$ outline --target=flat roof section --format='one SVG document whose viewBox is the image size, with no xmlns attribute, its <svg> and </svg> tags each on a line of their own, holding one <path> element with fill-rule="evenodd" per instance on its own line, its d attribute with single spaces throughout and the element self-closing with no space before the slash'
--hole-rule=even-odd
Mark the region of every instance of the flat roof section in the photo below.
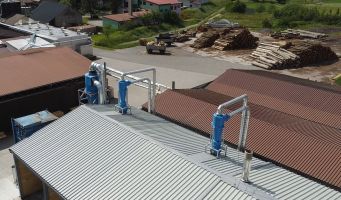
<svg viewBox="0 0 341 200">
<path fill-rule="evenodd" d="M 61 82 L 81 77 L 88 71 L 88 67 L 91 61 L 76 52 L 66 47 L 62 47 L 60 48 L 48 48 L 29 50 L 0 56 L 0 62 L 1 64 L 0 69 L 2 76 L 0 88 L 0 96 L 2 96 L 37 88 L 39 87 Z"/>
</svg>

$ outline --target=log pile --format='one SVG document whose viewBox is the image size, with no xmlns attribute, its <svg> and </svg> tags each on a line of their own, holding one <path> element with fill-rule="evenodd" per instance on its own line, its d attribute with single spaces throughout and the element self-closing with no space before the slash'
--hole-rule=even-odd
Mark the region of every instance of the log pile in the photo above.
<svg viewBox="0 0 341 200">
<path fill-rule="evenodd" d="M 179 34 L 183 34 L 189 37 L 196 37 L 196 35 L 197 31 L 193 30 L 183 30 L 179 32 Z"/>
<path fill-rule="evenodd" d="M 183 30 L 179 32 L 178 32 L 175 37 L 174 40 L 176 42 L 185 42 L 190 40 L 190 38 L 195 37 L 196 37 L 196 31 L 190 30 Z"/>
<path fill-rule="evenodd" d="M 299 57 L 291 52 L 284 49 L 277 45 L 274 45 L 270 43 L 260 43 L 256 50 L 252 53 L 250 57 L 251 57 L 255 60 L 251 64 L 265 69 L 283 69 L 295 67 L 299 66 Z"/>
<path fill-rule="evenodd" d="M 179 43 L 185 42 L 191 40 L 188 38 L 190 37 L 184 34 L 179 34 L 175 36 L 174 41 L 177 42 L 181 42 Z"/>
<path fill-rule="evenodd" d="M 257 45 L 258 38 L 253 36 L 247 29 L 241 28 L 243 29 L 226 29 L 224 33 L 222 34 L 221 34 L 220 38 L 215 41 L 213 47 L 214 48 L 223 51 L 223 50 L 240 49 L 251 48 L 255 48 Z"/>
<path fill-rule="evenodd" d="M 307 38 L 316 39 L 320 39 L 328 36 L 326 34 L 314 32 L 302 30 L 296 29 L 289 29 L 271 34 L 271 37 L 278 39 L 300 39 Z"/>
<path fill-rule="evenodd" d="M 255 60 L 251 63 L 254 65 L 266 69 L 285 69 L 301 67 L 312 64 L 318 64 L 324 62 L 330 62 L 338 60 L 337 55 L 332 51 L 330 47 L 326 47 L 317 42 L 307 41 L 294 41 L 282 46 L 276 45 L 269 43 L 260 43 L 259 47 L 249 56 Z"/>
<path fill-rule="evenodd" d="M 292 44 L 287 50 L 295 54 L 300 57 L 300 62 L 301 66 L 303 66 L 313 64 L 318 64 L 324 62 L 329 62 L 338 60 L 338 57 L 333 50 L 329 47 L 324 46 L 317 42 L 307 41 L 294 41 L 296 42 L 292 42 Z"/>
<path fill-rule="evenodd" d="M 201 36 L 201 37 L 194 41 L 194 42 L 191 46 L 191 47 L 200 49 L 201 48 L 211 47 L 214 43 L 216 39 L 218 39 L 220 35 L 219 32 L 215 31 L 207 31 L 209 32 L 204 32 Z"/>
</svg>

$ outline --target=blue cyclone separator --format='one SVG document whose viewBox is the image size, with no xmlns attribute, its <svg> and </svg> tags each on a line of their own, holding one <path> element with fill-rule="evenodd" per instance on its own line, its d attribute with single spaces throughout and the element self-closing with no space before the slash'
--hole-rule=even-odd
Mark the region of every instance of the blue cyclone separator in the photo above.
<svg viewBox="0 0 341 200">
<path fill-rule="evenodd" d="M 92 104 L 98 104 L 98 90 L 96 86 L 93 83 L 94 80 L 99 80 L 99 76 L 96 71 L 89 71 L 89 72 L 85 74 L 85 92 L 87 96 L 88 102 Z"/>
<path fill-rule="evenodd" d="M 213 130 L 213 134 L 211 144 L 211 149 L 215 150 L 211 152 L 211 153 L 215 154 L 219 152 L 221 148 L 222 136 L 224 125 L 224 123 L 230 119 L 230 116 L 226 114 L 222 114 L 216 113 L 213 115 L 212 126 Z"/>
<path fill-rule="evenodd" d="M 128 106 L 126 100 L 127 91 L 127 87 L 131 84 L 131 81 L 127 80 L 121 80 L 118 82 L 119 88 L 119 100 L 118 105 L 122 110 L 122 114 L 126 114 L 128 109 Z"/>
</svg>

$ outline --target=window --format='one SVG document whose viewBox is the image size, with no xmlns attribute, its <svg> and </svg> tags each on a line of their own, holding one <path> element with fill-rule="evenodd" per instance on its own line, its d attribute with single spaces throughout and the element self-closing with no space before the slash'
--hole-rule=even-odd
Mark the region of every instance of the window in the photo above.
<svg viewBox="0 0 341 200">
<path fill-rule="evenodd" d="M 152 6 L 152 3 L 149 3 L 150 6 Z"/>
<path fill-rule="evenodd" d="M 147 2 L 143 1 L 143 5 L 146 5 L 146 3 Z"/>
<path fill-rule="evenodd" d="M 160 9 L 160 12 L 163 12 L 163 9 Z"/>
</svg>

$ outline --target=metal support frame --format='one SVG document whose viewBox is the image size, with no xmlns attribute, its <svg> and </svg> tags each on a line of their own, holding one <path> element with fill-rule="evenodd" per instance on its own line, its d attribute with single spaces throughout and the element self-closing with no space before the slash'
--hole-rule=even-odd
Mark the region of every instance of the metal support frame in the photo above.
<svg viewBox="0 0 341 200">
<path fill-rule="evenodd" d="M 128 75 L 140 73 L 144 72 L 148 72 L 152 71 L 153 73 L 153 77 L 151 82 L 150 79 L 146 78 L 139 79 L 134 81 L 132 81 L 132 83 L 143 82 L 147 82 L 148 84 L 149 90 L 151 90 L 151 96 L 148 97 L 151 99 L 147 100 L 151 102 L 149 106 L 150 106 L 150 108 L 149 112 L 151 113 L 155 113 L 155 103 L 156 87 L 155 82 L 156 84 L 156 69 L 154 68 L 147 68 L 145 69 L 137 70 L 126 72 L 124 72 L 121 76 L 121 80 L 124 80 Z"/>
<path fill-rule="evenodd" d="M 83 105 L 88 103 L 93 104 L 95 103 L 93 102 L 88 102 L 87 94 L 85 92 L 85 88 L 80 88 L 82 89 L 78 89 L 78 99 L 79 105 Z M 88 93 L 88 96 L 94 96 L 97 94 L 92 93 Z"/>
<path fill-rule="evenodd" d="M 238 151 L 244 151 L 245 147 L 249 120 L 250 112 L 247 105 L 247 99 L 248 99 L 246 94 L 244 94 L 218 106 L 217 112 L 213 114 L 212 124 L 213 132 L 211 135 L 210 143 L 205 147 L 205 151 L 207 151 L 207 147 L 209 147 L 211 154 L 215 155 L 219 157 L 222 151 L 225 151 L 225 157 L 226 155 L 226 146 L 224 149 L 223 138 L 223 133 L 224 123 L 238 113 L 242 113 L 240 131 L 238 147 Z M 239 102 L 243 102 L 243 105 L 239 108 L 227 114 L 223 114 L 223 109 L 230 106 L 235 104 Z"/>
</svg>

